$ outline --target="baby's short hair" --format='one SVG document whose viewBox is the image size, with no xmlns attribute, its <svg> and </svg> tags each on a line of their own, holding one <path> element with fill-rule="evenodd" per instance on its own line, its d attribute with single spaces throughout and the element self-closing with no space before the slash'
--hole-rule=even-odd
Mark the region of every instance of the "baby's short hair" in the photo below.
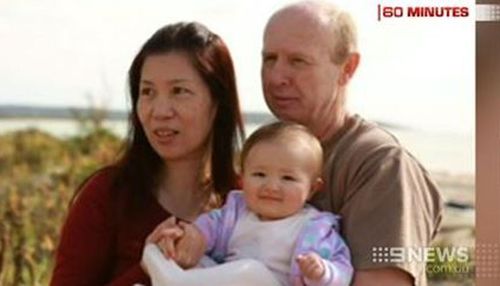
<svg viewBox="0 0 500 286">
<path fill-rule="evenodd" d="M 245 142 L 240 156 L 241 168 L 243 172 L 245 162 L 250 151 L 256 144 L 266 141 L 270 141 L 278 139 L 283 139 L 287 142 L 300 140 L 307 144 L 310 147 L 311 153 L 317 163 L 317 175 L 320 177 L 323 163 L 323 153 L 321 143 L 311 131 L 306 127 L 297 123 L 278 121 L 273 123 L 262 126 L 252 133 L 250 137 Z"/>
</svg>

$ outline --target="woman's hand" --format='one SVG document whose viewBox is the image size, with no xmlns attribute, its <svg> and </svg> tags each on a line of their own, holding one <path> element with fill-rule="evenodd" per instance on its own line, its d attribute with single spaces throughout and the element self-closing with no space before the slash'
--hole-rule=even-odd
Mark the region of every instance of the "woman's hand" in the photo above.
<svg viewBox="0 0 500 286">
<path fill-rule="evenodd" d="M 165 256 L 165 257 L 173 259 L 178 265 L 185 269 L 190 268 L 196 265 L 204 254 L 205 253 L 206 245 L 205 239 L 199 230 L 193 225 L 183 221 L 175 222 L 178 220 L 174 217 L 171 217 L 160 224 L 159 224 L 151 234 L 146 238 L 146 244 L 153 243 L 157 245 Z"/>
<path fill-rule="evenodd" d="M 179 237 L 178 241 L 176 241 L 176 247 L 175 260 L 179 266 L 185 269 L 190 268 L 196 265 L 204 254 L 206 249 L 206 243 L 205 239 L 202 234 L 197 227 L 189 223 L 184 222 L 180 221 L 178 225 L 181 229 L 183 231 L 183 235 Z"/>
<path fill-rule="evenodd" d="M 172 216 L 163 222 L 158 225 L 153 231 L 146 239 L 146 244 L 151 243 L 157 244 L 158 246 L 166 257 L 171 258 L 175 260 L 176 254 L 176 243 L 184 234 L 184 230 L 176 224 L 176 218 Z"/>
</svg>

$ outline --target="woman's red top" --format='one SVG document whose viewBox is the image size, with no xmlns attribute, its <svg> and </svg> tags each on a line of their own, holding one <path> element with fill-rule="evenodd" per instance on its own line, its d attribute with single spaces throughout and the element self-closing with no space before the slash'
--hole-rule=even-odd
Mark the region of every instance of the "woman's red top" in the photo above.
<svg viewBox="0 0 500 286">
<path fill-rule="evenodd" d="M 150 285 L 151 282 L 140 266 L 140 262 L 145 239 L 159 223 L 170 216 L 157 202 L 152 195 L 147 194 L 146 207 L 135 215 L 127 215 L 125 219 L 117 220 L 116 215 L 118 208 L 123 208 L 123 204 L 119 203 L 121 199 L 127 193 L 122 190 L 112 188 L 114 169 L 108 168 L 100 171 L 89 180 L 84 186 L 70 210 L 62 231 L 60 242 L 56 255 L 56 262 L 51 283 L 54 286 L 62 285 L 67 286 L 90 285 L 94 286 L 103 285 L 125 285 L 129 286 L 135 283 Z M 126 215 L 128 210 L 122 210 Z"/>
</svg>

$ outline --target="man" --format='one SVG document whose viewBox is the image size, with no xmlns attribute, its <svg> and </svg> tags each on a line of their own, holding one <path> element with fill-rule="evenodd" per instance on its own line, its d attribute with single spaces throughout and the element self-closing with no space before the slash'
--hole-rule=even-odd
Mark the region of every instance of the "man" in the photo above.
<svg viewBox="0 0 500 286">
<path fill-rule="evenodd" d="M 278 119 L 297 122 L 307 126 L 322 142 L 325 153 L 325 190 L 312 199 L 312 203 L 318 207 L 342 215 L 342 232 L 351 250 L 353 263 L 356 270 L 352 285 L 398 285 L 426 285 L 425 262 L 419 262 L 384 260 L 372 256 L 373 250 L 382 247 L 425 247 L 429 245 L 441 221 L 442 201 L 438 191 L 426 170 L 400 145 L 394 137 L 374 124 L 364 120 L 359 116 L 348 113 L 345 107 L 348 83 L 356 71 L 360 58 L 356 48 L 356 32 L 350 16 L 329 3 L 317 2 L 300 2 L 283 8 L 276 12 L 267 23 L 264 34 L 261 77 L 266 103 Z"/>
</svg>

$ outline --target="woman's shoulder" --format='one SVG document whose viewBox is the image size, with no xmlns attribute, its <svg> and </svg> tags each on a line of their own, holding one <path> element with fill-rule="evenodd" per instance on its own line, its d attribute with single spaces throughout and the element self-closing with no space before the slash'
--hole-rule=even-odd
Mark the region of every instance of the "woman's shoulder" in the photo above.
<svg viewBox="0 0 500 286">
<path fill-rule="evenodd" d="M 80 185 L 77 190 L 77 193 L 74 199 L 74 203 L 81 200 L 89 200 L 97 202 L 101 201 L 105 201 L 112 196 L 114 180 L 116 176 L 118 171 L 117 167 L 111 166 L 106 166 L 96 171 L 88 176 Z"/>
</svg>

